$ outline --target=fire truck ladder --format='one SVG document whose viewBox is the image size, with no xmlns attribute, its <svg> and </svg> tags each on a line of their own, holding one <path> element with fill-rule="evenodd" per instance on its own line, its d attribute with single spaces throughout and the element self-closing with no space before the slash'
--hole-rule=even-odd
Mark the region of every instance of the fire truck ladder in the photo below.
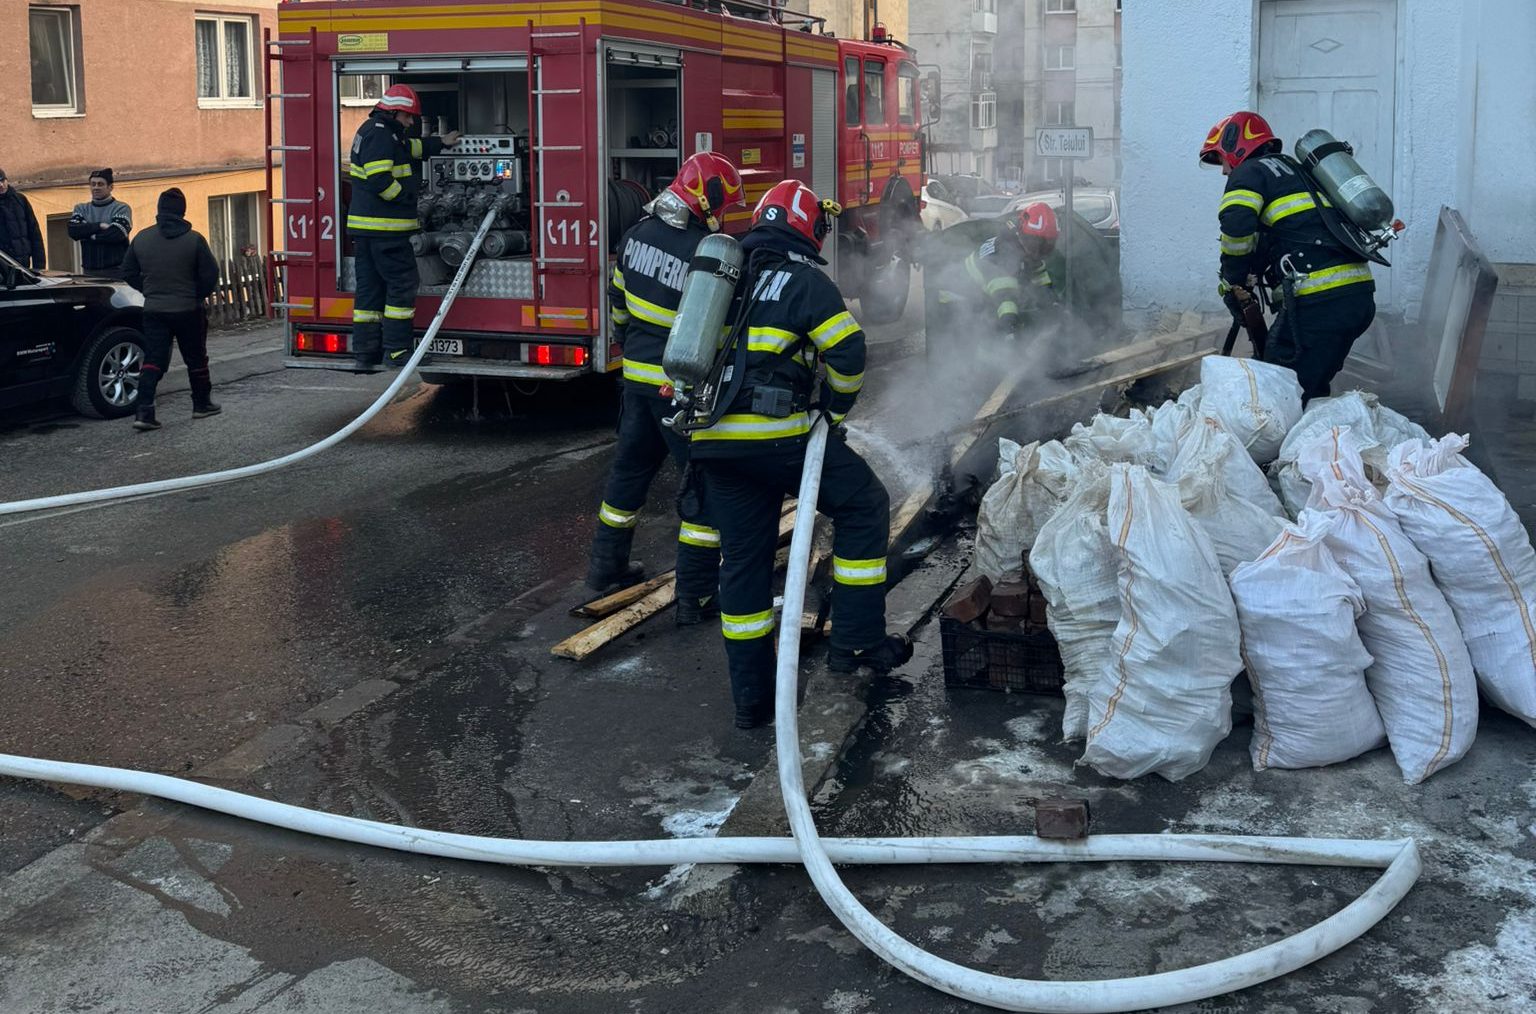
<svg viewBox="0 0 1536 1014">
<path fill-rule="evenodd" d="M 592 179 L 589 148 L 583 144 L 557 145 L 544 144 L 544 96 L 579 95 L 582 103 L 581 130 L 592 121 L 590 90 L 596 83 L 588 78 L 585 39 L 586 18 L 581 18 L 575 31 L 535 32 L 533 20 L 528 21 L 529 38 L 528 69 L 530 86 L 528 90 L 529 158 L 530 191 L 533 197 L 533 240 L 532 245 L 533 321 L 536 328 L 547 318 L 567 318 L 567 313 L 546 314 L 542 309 L 545 277 L 549 274 L 586 275 L 591 269 L 591 249 L 583 240 L 582 257 L 549 257 L 545 251 L 548 237 L 547 208 L 585 209 L 586 201 L 572 200 L 568 191 L 557 189 L 556 196 L 565 195 L 561 200 L 550 199 L 544 191 L 545 170 L 544 155 L 550 152 L 578 152 L 581 158 L 581 179 L 589 186 Z M 545 88 L 542 58 L 549 56 L 573 54 L 581 59 L 578 74 L 579 88 Z"/>
<path fill-rule="evenodd" d="M 273 103 L 308 100 L 313 120 L 311 138 L 317 141 L 320 136 L 319 96 L 320 86 L 317 29 L 311 28 L 307 39 L 285 40 L 272 38 L 272 29 L 264 29 L 264 89 L 269 106 L 265 120 L 265 202 L 268 207 L 296 205 L 310 207 L 313 218 L 312 228 L 319 230 L 319 210 L 317 196 L 295 197 L 288 193 L 288 184 L 292 177 L 286 171 L 286 152 L 316 153 L 313 145 L 292 145 L 287 143 L 287 119 L 283 110 L 273 108 Z M 269 316 L 278 310 L 318 310 L 318 304 L 292 303 L 290 269 L 294 259 L 307 260 L 311 278 L 310 297 L 318 302 L 320 268 L 317 253 L 320 240 L 317 234 L 315 251 L 293 250 L 288 248 L 289 235 L 288 214 L 277 215 L 278 241 L 272 243 L 266 280 Z M 284 67 L 285 49 L 305 50 L 311 83 L 308 93 L 274 91 L 274 75 L 279 73 L 285 86 L 288 75 Z M 274 198 L 275 154 L 284 153 L 284 198 Z M 285 301 L 277 301 L 278 272 L 283 272 Z M 279 142 L 273 143 L 273 112 L 278 118 Z"/>
</svg>

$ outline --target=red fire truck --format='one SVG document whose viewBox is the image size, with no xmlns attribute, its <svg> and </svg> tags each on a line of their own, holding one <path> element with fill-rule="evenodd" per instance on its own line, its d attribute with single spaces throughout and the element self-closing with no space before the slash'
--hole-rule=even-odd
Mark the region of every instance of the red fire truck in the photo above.
<svg viewBox="0 0 1536 1014">
<path fill-rule="evenodd" d="M 917 228 L 923 164 L 918 69 L 910 50 L 877 30 L 872 41 L 842 40 L 818 33 L 814 19 L 752 0 L 694 0 L 696 7 L 652 0 L 285 0 L 278 8 L 279 37 L 269 40 L 268 91 L 281 101 L 270 190 L 284 236 L 273 252 L 288 321 L 288 366 L 344 368 L 348 365 L 354 272 L 345 222 L 350 139 L 371 98 L 390 83 L 409 83 L 421 96 L 426 131 L 462 130 L 458 144 L 424 166 L 421 233 L 413 239 L 422 276 L 416 316 L 420 330 L 432 319 L 479 221 L 496 196 L 512 194 L 511 208 L 490 233 L 431 350 L 430 379 L 472 376 L 555 380 L 618 370 L 621 356 L 609 333 L 604 292 L 614 247 L 646 201 L 669 183 L 683 158 L 697 150 L 719 150 L 741 168 L 748 206 L 727 216 L 727 230 L 742 232 L 760 195 L 781 178 L 797 177 L 846 208 L 827 252 L 835 276 L 866 322 L 892 321 L 904 310 L 910 276 L 905 242 Z"/>
</svg>

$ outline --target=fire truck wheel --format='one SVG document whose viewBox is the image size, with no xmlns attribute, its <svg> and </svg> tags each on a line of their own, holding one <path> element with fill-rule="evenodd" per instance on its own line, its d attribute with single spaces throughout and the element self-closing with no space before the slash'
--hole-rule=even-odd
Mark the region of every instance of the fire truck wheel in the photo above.
<svg viewBox="0 0 1536 1014">
<path fill-rule="evenodd" d="M 860 317 L 864 323 L 877 324 L 890 323 L 900 319 L 906 308 L 911 280 L 911 263 L 904 258 L 893 257 L 883 265 L 870 271 L 864 291 L 860 297 Z"/>
</svg>

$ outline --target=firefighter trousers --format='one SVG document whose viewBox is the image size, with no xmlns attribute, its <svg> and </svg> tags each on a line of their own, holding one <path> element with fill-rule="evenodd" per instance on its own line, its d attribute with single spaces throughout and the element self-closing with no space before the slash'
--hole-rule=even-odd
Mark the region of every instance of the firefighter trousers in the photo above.
<svg viewBox="0 0 1536 1014">
<path fill-rule="evenodd" d="M 144 312 L 143 317 L 143 333 L 147 355 L 141 369 L 138 404 L 140 411 L 154 408 L 157 387 L 170 365 L 173 340 L 178 348 L 187 371 L 194 407 L 205 406 L 211 399 L 211 381 L 207 348 L 207 321 L 204 309 L 200 307 L 194 310 L 181 312 Z"/>
<path fill-rule="evenodd" d="M 410 349 L 414 328 L 415 303 L 419 286 L 419 275 L 414 254 L 407 235 L 371 235 L 354 233 L 356 289 L 353 322 L 352 350 L 356 356 L 377 358 L 381 354 Z"/>
<path fill-rule="evenodd" d="M 675 410 L 657 386 L 622 380 L 621 403 L 615 460 L 609 472 L 591 550 L 588 584 L 601 589 L 621 576 L 629 562 L 635 527 L 653 481 L 669 454 L 686 474 L 689 443 L 661 422 Z M 708 599 L 717 593 L 721 535 L 709 525 L 697 499 L 686 488 L 678 497 L 679 529 L 676 569 L 676 588 L 678 599 Z"/>
<path fill-rule="evenodd" d="M 773 703 L 775 670 L 773 576 L 780 515 L 785 497 L 798 491 L 804 459 L 804 447 L 788 451 L 694 460 L 703 480 L 704 508 L 720 527 L 722 558 L 720 577 L 721 623 L 733 696 L 738 711 L 768 709 Z M 861 651 L 876 646 L 885 636 L 886 559 L 890 520 L 890 499 L 882 482 L 836 429 L 828 440 L 817 508 L 834 522 L 831 646 Z M 799 623 L 799 616 L 784 620 Z"/>
<path fill-rule="evenodd" d="M 1354 342 L 1370 327 L 1376 312 L 1374 293 L 1364 286 L 1365 291 L 1337 295 L 1319 301 L 1302 299 L 1296 301 L 1294 315 L 1283 308 L 1271 326 L 1264 361 L 1294 369 L 1302 389 L 1304 402 L 1331 394 L 1331 380 L 1342 370 Z"/>
</svg>

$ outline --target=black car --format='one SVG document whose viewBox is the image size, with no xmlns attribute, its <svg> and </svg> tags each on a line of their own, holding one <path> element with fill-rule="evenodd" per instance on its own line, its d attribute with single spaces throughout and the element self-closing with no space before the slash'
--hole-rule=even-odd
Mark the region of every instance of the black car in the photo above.
<svg viewBox="0 0 1536 1014">
<path fill-rule="evenodd" d="M 145 359 L 145 345 L 141 330 L 143 297 L 124 282 L 52 272 L 34 273 L 0 252 L 0 410 L 67 396 L 78 411 L 99 418 L 118 418 L 132 413 L 138 398 L 140 371 Z"/>
</svg>

